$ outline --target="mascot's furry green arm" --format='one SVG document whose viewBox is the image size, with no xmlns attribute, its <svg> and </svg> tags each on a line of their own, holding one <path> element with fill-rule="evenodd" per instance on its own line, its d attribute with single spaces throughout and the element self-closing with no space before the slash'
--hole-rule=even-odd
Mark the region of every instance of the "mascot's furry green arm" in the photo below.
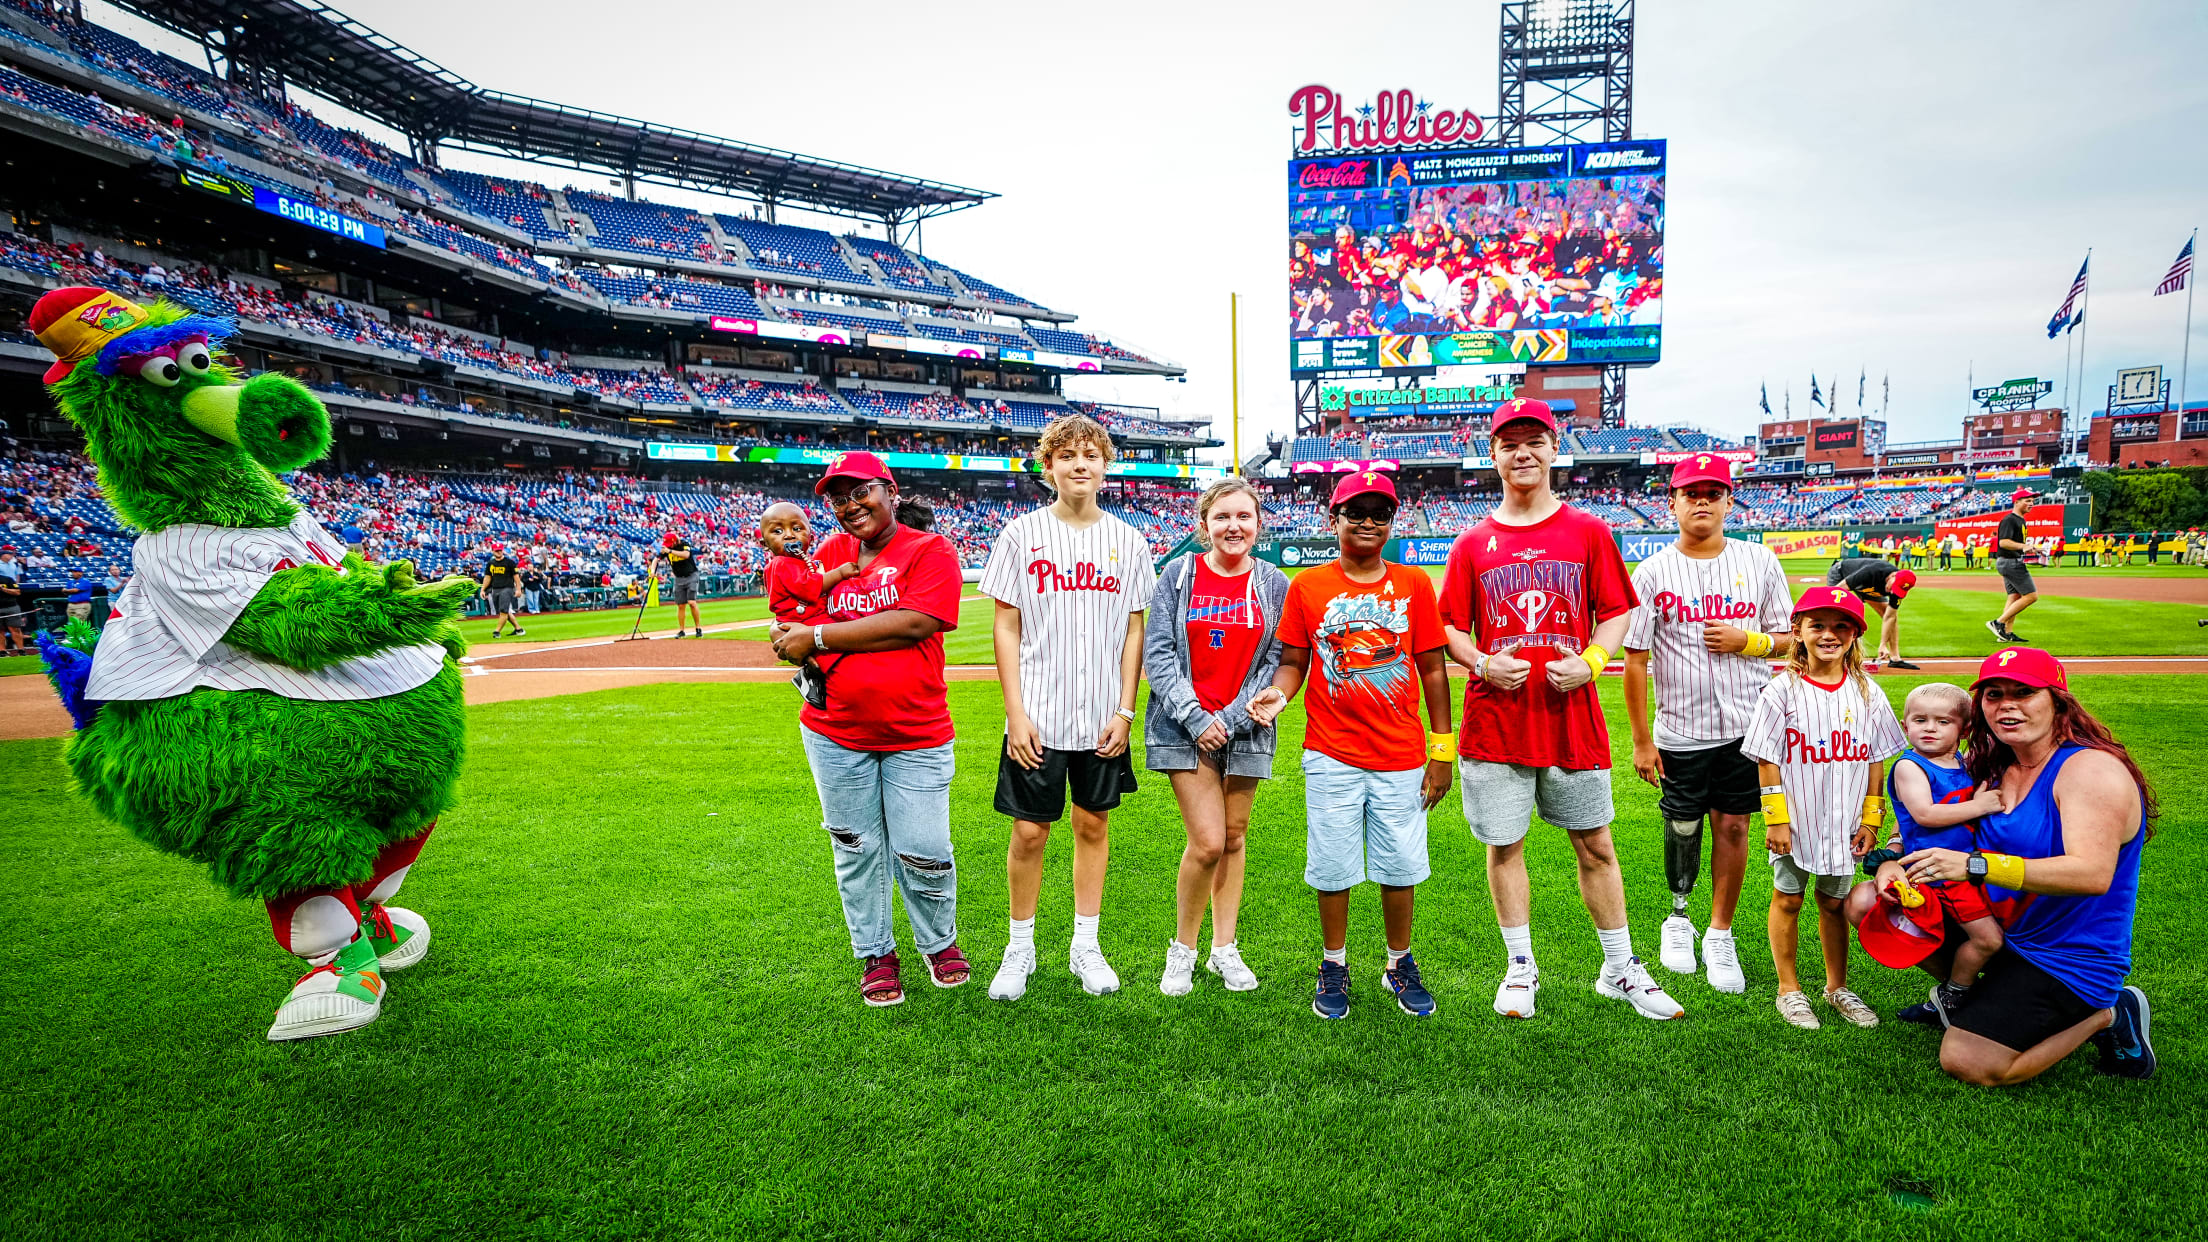
<svg viewBox="0 0 2208 1242">
<path fill-rule="evenodd" d="M 410 564 L 368 565 L 305 515 L 276 476 L 323 456 L 331 439 L 327 412 L 302 385 L 272 373 L 243 378 L 213 356 L 232 326 L 163 302 L 144 309 L 106 291 L 77 287 L 46 294 L 28 324 L 59 359 L 45 377 L 59 407 L 83 432 L 110 505 L 138 531 L 133 577 L 96 642 L 83 629 L 41 644 L 57 688 L 80 725 L 66 753 L 78 786 L 100 812 L 155 846 L 202 864 L 234 895 L 264 900 L 278 943 L 314 964 L 278 1009 L 272 1040 L 331 1034 L 365 1025 L 381 1012 L 387 974 L 421 960 L 431 936 L 420 915 L 388 905 L 441 812 L 450 807 L 465 740 L 456 616 L 476 585 L 464 577 L 419 584 Z"/>
</svg>

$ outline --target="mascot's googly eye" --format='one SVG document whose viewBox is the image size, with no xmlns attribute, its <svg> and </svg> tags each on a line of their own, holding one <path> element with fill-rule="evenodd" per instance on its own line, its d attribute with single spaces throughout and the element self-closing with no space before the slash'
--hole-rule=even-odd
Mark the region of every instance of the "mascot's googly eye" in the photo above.
<svg viewBox="0 0 2208 1242">
<path fill-rule="evenodd" d="M 138 378 L 159 387 L 166 388 L 175 386 L 182 378 L 183 372 L 177 360 L 165 353 L 157 353 L 126 361 L 124 367 Z"/>
<path fill-rule="evenodd" d="M 211 354 L 205 342 L 195 340 L 182 343 L 176 351 L 176 362 L 184 374 L 196 377 L 205 375 L 212 369 L 213 361 Z"/>
</svg>

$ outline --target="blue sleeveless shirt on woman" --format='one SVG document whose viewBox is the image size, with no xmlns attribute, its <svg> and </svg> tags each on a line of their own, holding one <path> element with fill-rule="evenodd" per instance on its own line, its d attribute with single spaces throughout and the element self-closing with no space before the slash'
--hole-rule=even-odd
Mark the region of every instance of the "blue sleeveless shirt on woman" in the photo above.
<svg viewBox="0 0 2208 1242">
<path fill-rule="evenodd" d="M 1937 848 L 1968 851 L 1974 848 L 1971 823 L 1967 822 L 1940 829 L 1926 829 L 1917 825 L 1896 791 L 1894 777 L 1904 763 L 1912 764 L 1927 776 L 1934 805 L 1967 802 L 1974 794 L 1975 786 L 1966 768 L 1946 768 L 1923 758 L 1911 750 L 1904 750 L 1889 774 L 1887 794 L 1895 825 L 1905 853 L 1928 848 Z"/>
<path fill-rule="evenodd" d="M 1985 895 L 1997 910 L 2003 910 L 2007 946 L 2061 982 L 2086 1003 L 2098 1007 L 2111 1007 L 2129 970 L 2141 851 L 2146 835 L 2145 825 L 2121 847 L 2107 892 L 2089 896 L 2026 895 L 1988 883 Z M 1975 843 L 1979 850 L 2035 859 L 2064 854 L 2061 819 L 2053 793 L 2059 771 L 2084 747 L 2060 748 L 2013 811 L 1981 817 Z"/>
</svg>

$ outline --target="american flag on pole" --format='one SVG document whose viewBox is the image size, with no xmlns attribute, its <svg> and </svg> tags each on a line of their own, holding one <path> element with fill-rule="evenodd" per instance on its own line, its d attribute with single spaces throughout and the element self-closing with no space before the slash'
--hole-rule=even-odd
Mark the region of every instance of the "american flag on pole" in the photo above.
<svg viewBox="0 0 2208 1242">
<path fill-rule="evenodd" d="M 2154 291 L 2155 296 L 2174 292 L 2186 287 L 2193 264 L 2194 252 L 2194 240 L 2189 238 L 2166 275 Z"/>
<path fill-rule="evenodd" d="M 2048 335 L 2051 340 L 2071 323 L 2073 309 L 2085 292 L 2087 286 L 2090 257 L 2081 266 L 2078 273 L 2069 289 L 2064 301 L 2048 324 Z"/>
</svg>

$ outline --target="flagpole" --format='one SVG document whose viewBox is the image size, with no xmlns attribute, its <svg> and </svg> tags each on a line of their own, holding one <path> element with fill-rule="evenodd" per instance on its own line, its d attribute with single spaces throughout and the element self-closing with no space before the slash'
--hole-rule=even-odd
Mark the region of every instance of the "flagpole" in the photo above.
<svg viewBox="0 0 2208 1242">
<path fill-rule="evenodd" d="M 1238 321 L 1238 293 L 1230 293 L 1230 354 L 1231 432 L 1232 440 L 1230 474 L 1239 475 L 1242 470 L 1242 460 L 1239 448 L 1239 373 L 1238 350 L 1239 344 Z"/>
<path fill-rule="evenodd" d="M 2190 343 L 2195 271 L 2190 270 L 2186 273 L 2187 285 L 2187 306 L 2183 344 L 2181 348 L 2181 366 L 2177 409 L 2180 425 L 2177 433 L 2183 435 L 2182 426 L 2185 409 L 2189 363 L 2189 347 Z M 2198 231 L 2196 227 L 2193 234 L 2193 240 L 2188 241 L 2188 250 L 2192 249 Z M 2193 267 L 2197 269 L 2197 255 Z"/>
<path fill-rule="evenodd" d="M 2086 335 L 2088 328 L 2081 329 L 2078 350 L 2078 379 L 2080 400 L 2090 400 L 2085 388 L 2086 366 Z M 2075 453 L 2074 438 L 2069 426 L 2069 412 L 2066 410 L 2063 431 L 2064 443 L 2057 462 Z M 2091 248 L 2089 247 L 2087 257 L 2087 276 L 2080 309 L 2080 318 L 2086 318 L 2090 303 L 2090 262 Z"/>
</svg>

